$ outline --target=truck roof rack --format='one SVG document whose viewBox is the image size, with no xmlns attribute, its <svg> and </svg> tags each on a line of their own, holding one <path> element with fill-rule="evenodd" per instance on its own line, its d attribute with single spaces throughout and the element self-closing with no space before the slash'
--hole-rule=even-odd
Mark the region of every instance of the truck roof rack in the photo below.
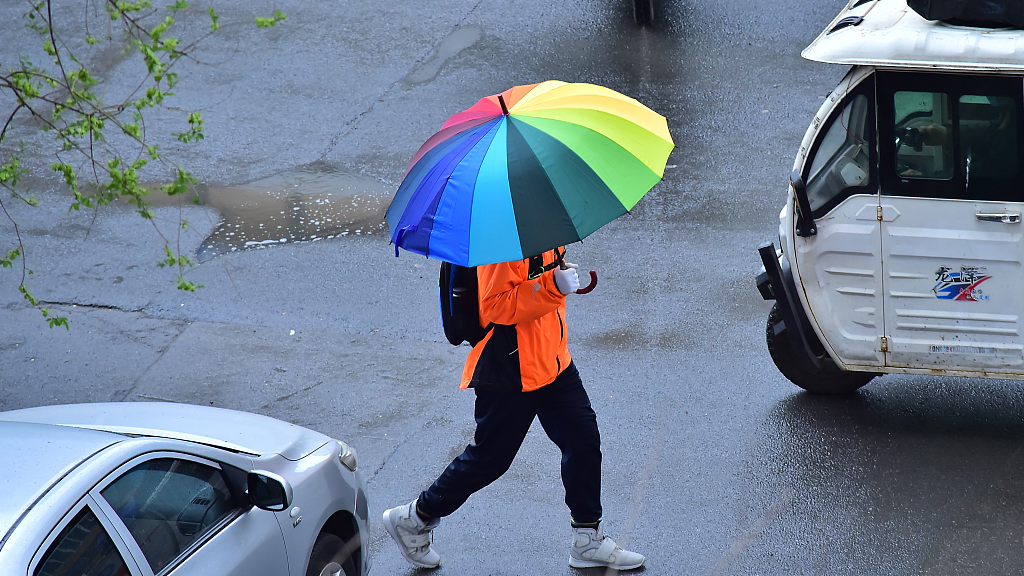
<svg viewBox="0 0 1024 576">
<path fill-rule="evenodd" d="M 848 4 L 825 29 L 801 54 L 809 60 L 846 65 L 864 65 L 895 68 L 973 71 L 993 73 L 1024 74 L 1024 29 L 1007 27 L 997 28 L 961 24 L 927 19 L 908 5 L 908 0 L 850 0 Z M 909 0 L 913 4 L 921 0 Z"/>
<path fill-rule="evenodd" d="M 983 2 L 978 1 L 948 0 L 908 0 L 908 6 L 924 18 L 928 20 L 947 22 L 951 24 L 987 28 L 1024 28 L 1024 4 L 1018 0 L 987 0 Z"/>
</svg>

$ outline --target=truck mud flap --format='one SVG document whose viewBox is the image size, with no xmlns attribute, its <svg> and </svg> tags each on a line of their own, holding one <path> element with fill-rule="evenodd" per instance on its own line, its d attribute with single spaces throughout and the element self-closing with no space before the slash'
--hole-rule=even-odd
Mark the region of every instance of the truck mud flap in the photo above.
<svg viewBox="0 0 1024 576">
<path fill-rule="evenodd" d="M 794 291 L 796 285 L 787 281 L 779 261 L 774 243 L 767 242 L 760 245 L 758 249 L 768 280 L 769 286 L 765 287 L 759 281 L 759 289 L 765 299 L 770 294 L 776 301 L 786 328 L 791 331 L 790 336 L 791 340 L 797 344 L 816 368 L 825 369 L 821 359 L 822 350 L 816 351 L 809 337 L 814 338 L 813 343 L 820 346 L 815 335 L 809 333 L 809 327 L 804 321 L 804 314 Z"/>
</svg>

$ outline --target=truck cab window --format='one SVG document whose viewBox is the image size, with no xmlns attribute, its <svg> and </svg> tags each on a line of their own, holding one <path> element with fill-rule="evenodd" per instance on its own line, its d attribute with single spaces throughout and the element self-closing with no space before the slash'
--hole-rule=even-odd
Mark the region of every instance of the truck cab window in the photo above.
<svg viewBox="0 0 1024 576">
<path fill-rule="evenodd" d="M 874 124 L 873 105 L 869 96 L 873 87 L 873 82 L 867 81 L 858 86 L 831 115 L 827 121 L 828 125 L 812 149 L 812 156 L 806 176 L 808 197 L 814 216 L 819 217 L 839 203 L 843 199 L 853 194 L 874 193 L 874 180 L 872 176 L 872 128 Z"/>
<path fill-rule="evenodd" d="M 879 142 L 881 191 L 883 195 L 993 201 L 1024 201 L 1024 166 L 1021 125 L 1024 84 L 1021 77 L 881 72 L 878 76 L 879 94 Z"/>
<path fill-rule="evenodd" d="M 952 120 L 948 97 L 945 93 L 898 91 L 893 96 L 896 122 L 894 127 L 896 152 L 896 170 L 901 177 L 909 179 L 930 179 L 947 180 L 953 177 Z"/>
<path fill-rule="evenodd" d="M 1005 180 L 1015 180 L 1019 173 L 1019 121 L 1015 104 L 1012 98 L 997 96 L 965 95 L 959 101 L 960 151 L 960 164 L 963 168 L 968 187 L 973 178 L 976 183 L 982 179 Z"/>
</svg>

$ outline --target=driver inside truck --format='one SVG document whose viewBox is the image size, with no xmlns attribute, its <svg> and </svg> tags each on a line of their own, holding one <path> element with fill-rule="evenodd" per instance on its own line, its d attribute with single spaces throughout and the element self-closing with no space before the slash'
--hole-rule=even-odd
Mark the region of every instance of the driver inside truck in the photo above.
<svg viewBox="0 0 1024 576">
<path fill-rule="evenodd" d="M 1018 121 L 1015 101 L 1009 97 L 975 96 L 964 95 L 959 100 L 960 119 L 959 124 L 960 150 L 960 162 L 968 182 L 974 178 L 1007 180 L 1016 178 L 1018 173 Z M 908 129 L 906 137 L 911 142 L 916 140 L 925 145 L 934 146 L 949 146 L 953 138 L 949 127 L 935 124 Z M 920 176 L 910 170 L 900 174 L 904 176 Z"/>
</svg>

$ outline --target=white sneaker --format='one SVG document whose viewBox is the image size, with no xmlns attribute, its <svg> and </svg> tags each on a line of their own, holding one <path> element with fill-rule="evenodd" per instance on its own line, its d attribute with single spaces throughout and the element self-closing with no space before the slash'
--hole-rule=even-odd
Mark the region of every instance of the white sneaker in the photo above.
<svg viewBox="0 0 1024 576">
<path fill-rule="evenodd" d="M 440 564 L 440 557 L 431 547 L 431 531 L 439 524 L 439 519 L 435 519 L 426 525 L 415 512 L 417 500 L 408 504 L 387 510 L 383 514 L 383 522 L 386 529 L 392 538 L 398 545 L 401 552 L 407 561 L 418 567 L 427 568 L 437 568 Z"/>
<path fill-rule="evenodd" d="M 595 528 L 572 528 L 574 538 L 570 553 L 569 566 L 577 568 L 606 567 L 616 570 L 629 570 L 641 567 L 646 559 L 643 555 L 625 550 L 617 545 L 610 537 L 606 536 L 603 530 L 603 521 Z"/>
</svg>

